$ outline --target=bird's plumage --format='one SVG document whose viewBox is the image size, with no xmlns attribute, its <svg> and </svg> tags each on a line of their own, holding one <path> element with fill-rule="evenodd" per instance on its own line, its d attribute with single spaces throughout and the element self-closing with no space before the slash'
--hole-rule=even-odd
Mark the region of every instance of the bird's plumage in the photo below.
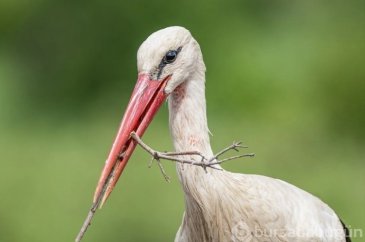
<svg viewBox="0 0 365 242">
<path fill-rule="evenodd" d="M 257 175 L 231 173 L 212 163 L 206 169 L 196 166 L 177 163 L 176 169 L 184 193 L 185 209 L 182 223 L 176 235 L 175 242 L 222 242 L 231 241 L 264 242 L 268 241 L 295 242 L 319 241 L 324 242 L 350 242 L 349 232 L 333 210 L 318 198 L 292 185 L 278 179 Z M 142 136 L 163 102 L 168 98 L 169 118 L 169 125 L 175 151 L 185 154 L 187 161 L 195 160 L 202 165 L 202 156 L 190 155 L 185 151 L 197 151 L 207 159 L 214 157 L 211 147 L 206 112 L 205 85 L 205 67 L 200 47 L 189 31 L 182 27 L 170 27 L 158 31 L 149 36 L 140 46 L 137 56 L 138 75 L 136 84 L 125 112 L 110 152 L 103 168 L 94 196 L 93 204 L 75 241 L 80 241 L 86 231 L 97 208 L 102 206 L 110 195 L 129 160 L 138 142 L 136 138 Z M 150 152 L 156 158 L 157 152 Z"/>
<path fill-rule="evenodd" d="M 331 208 L 319 199 L 308 193 L 292 185 L 280 180 L 263 176 L 232 173 L 224 170 L 207 169 L 207 173 L 199 167 L 177 164 L 177 171 L 185 196 L 185 211 L 181 227 L 178 231 L 175 240 L 177 242 L 216 241 L 324 241 L 332 242 L 345 241 L 345 234 L 339 218 Z M 181 27 L 171 27 L 154 32 L 141 46 L 138 52 L 138 70 L 154 76 L 158 68 L 158 63 L 167 51 L 181 47 L 181 52 L 174 63 L 163 71 L 162 76 L 173 76 L 165 88 L 166 93 L 170 94 L 168 102 L 169 106 L 169 120 L 171 136 L 176 151 L 198 150 L 207 157 L 211 157 L 213 153 L 210 144 L 206 113 L 205 92 L 205 67 L 199 45 L 191 35 L 189 31 Z M 188 159 L 197 159 L 192 156 Z"/>
</svg>

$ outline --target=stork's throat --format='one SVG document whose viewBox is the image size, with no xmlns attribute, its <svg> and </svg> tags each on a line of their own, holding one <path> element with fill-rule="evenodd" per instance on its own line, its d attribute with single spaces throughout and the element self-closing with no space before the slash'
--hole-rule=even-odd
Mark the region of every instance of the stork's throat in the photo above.
<svg viewBox="0 0 365 242">
<path fill-rule="evenodd" d="M 176 99 L 174 100 L 178 102 L 183 99 L 186 95 L 186 85 L 184 81 L 183 83 L 176 87 L 172 94 L 174 99 Z"/>
</svg>

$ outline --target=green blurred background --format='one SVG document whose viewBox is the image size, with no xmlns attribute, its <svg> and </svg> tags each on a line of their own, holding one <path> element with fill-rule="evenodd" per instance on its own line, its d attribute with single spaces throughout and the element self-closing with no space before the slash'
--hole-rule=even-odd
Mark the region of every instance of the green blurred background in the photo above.
<svg viewBox="0 0 365 242">
<path fill-rule="evenodd" d="M 329 204 L 351 228 L 365 229 L 365 65 L 365 2 L 361 0 L 305 1 L 224 0 L 202 1 L 98 1 L 2 0 L 0 7 L 0 242 L 37 241 L 73 241 L 90 207 L 94 189 L 136 79 L 136 51 L 143 40 L 151 33 L 166 26 L 181 25 L 189 29 L 201 45 L 207 67 L 207 98 L 209 126 L 214 135 L 211 140 L 215 152 L 235 140 L 243 140 L 256 154 L 256 158 L 229 162 L 223 167 L 236 172 L 261 174 L 286 180 L 318 196 Z M 157 166 L 147 169 L 148 155 L 138 148 L 105 208 L 98 212 L 84 241 L 172 241 L 180 224 L 184 208 L 182 192 L 175 174 L 174 163 L 164 162 L 173 183 L 166 184 Z M 144 137 L 145 141 L 155 148 L 161 150 L 172 150 L 167 122 L 167 105 L 164 105 Z"/>
</svg>

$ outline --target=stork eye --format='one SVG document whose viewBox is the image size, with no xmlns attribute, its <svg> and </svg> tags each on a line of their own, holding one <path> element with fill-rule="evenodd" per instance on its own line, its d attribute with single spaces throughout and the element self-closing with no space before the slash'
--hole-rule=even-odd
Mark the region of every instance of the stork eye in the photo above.
<svg viewBox="0 0 365 242">
<path fill-rule="evenodd" d="M 178 52 L 175 50 L 169 50 L 164 57 L 164 63 L 169 64 L 174 62 L 177 56 Z"/>
<path fill-rule="evenodd" d="M 180 47 L 175 50 L 171 50 L 167 51 L 165 55 L 162 59 L 157 69 L 158 73 L 157 74 L 157 79 L 160 79 L 161 75 L 163 71 L 163 69 L 167 64 L 171 64 L 172 63 L 176 60 L 177 56 L 182 49 L 181 45 Z"/>
</svg>

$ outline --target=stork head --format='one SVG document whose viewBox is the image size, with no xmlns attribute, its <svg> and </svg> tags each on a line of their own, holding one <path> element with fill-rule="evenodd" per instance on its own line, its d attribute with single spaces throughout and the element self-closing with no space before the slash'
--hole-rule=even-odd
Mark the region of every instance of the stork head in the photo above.
<svg viewBox="0 0 365 242">
<path fill-rule="evenodd" d="M 107 159 L 94 195 L 94 204 L 101 207 L 113 189 L 134 150 L 136 143 L 130 136 L 131 132 L 135 132 L 141 137 L 154 116 L 154 115 L 167 97 L 173 90 L 197 72 L 204 72 L 205 68 L 202 57 L 199 45 L 191 35 L 189 31 L 182 27 L 168 27 L 152 34 L 143 42 L 138 51 L 137 57 L 138 65 L 138 79 L 126 110 L 118 132 L 111 150 Z"/>
<path fill-rule="evenodd" d="M 174 89 L 196 72 L 199 68 L 205 71 L 205 67 L 203 62 L 200 48 L 198 43 L 192 36 L 188 30 L 182 27 L 175 26 L 162 29 L 152 34 L 143 42 L 138 51 L 137 60 L 138 72 L 147 74 L 151 79 L 159 81 L 169 78 L 169 79 L 164 90 L 166 94 L 170 94 Z M 196 64 L 200 62 L 200 66 Z"/>
</svg>

